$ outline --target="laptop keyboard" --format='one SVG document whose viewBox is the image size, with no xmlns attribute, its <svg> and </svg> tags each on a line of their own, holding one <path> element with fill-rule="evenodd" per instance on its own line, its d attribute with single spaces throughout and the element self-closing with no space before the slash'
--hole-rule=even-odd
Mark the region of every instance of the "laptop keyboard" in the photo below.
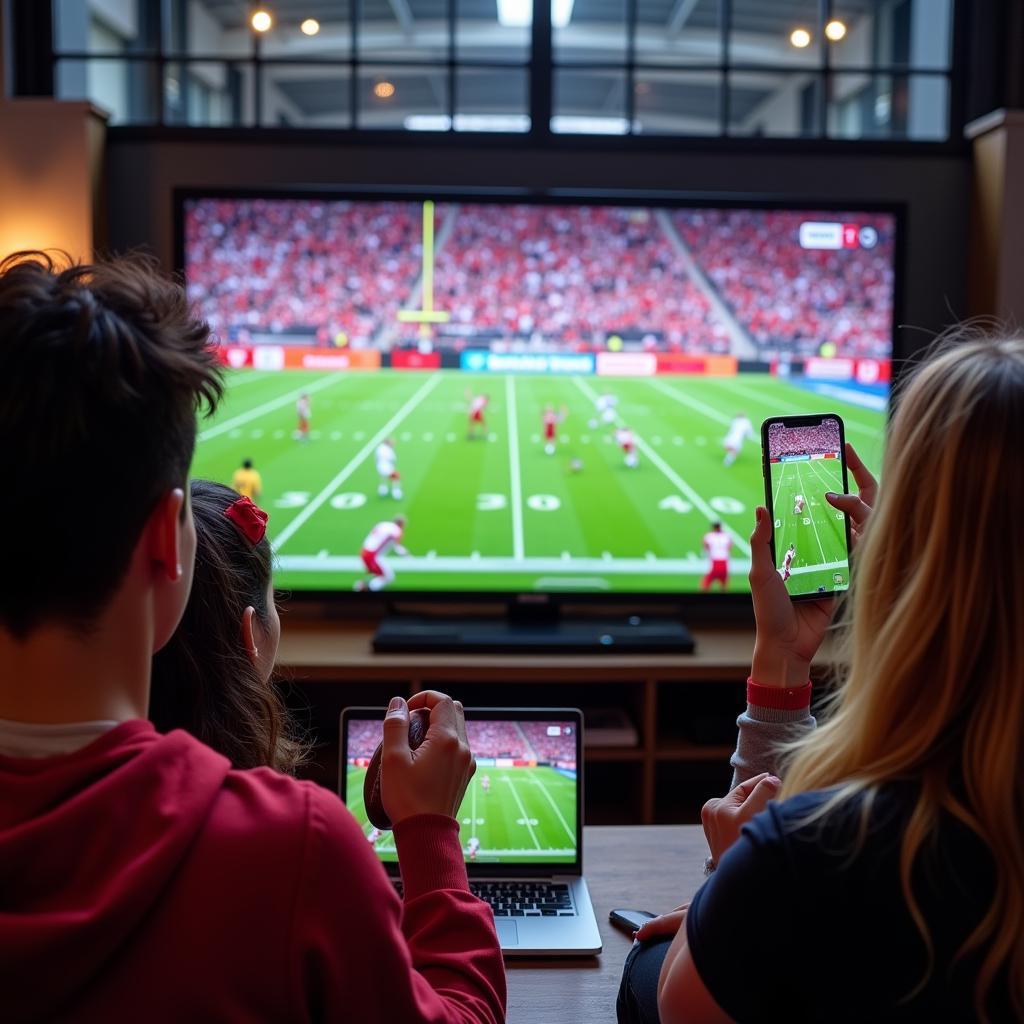
<svg viewBox="0 0 1024 1024">
<path fill-rule="evenodd" d="M 473 894 L 490 905 L 495 917 L 572 917 L 576 915 L 568 885 L 540 880 L 520 880 L 516 881 L 470 881 L 470 889 Z M 395 880 L 394 884 L 401 897 L 403 891 L 401 880 Z"/>
</svg>

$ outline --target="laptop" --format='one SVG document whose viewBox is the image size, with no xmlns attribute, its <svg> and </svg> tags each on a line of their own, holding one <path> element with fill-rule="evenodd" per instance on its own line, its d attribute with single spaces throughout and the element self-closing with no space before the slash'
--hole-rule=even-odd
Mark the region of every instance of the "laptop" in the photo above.
<svg viewBox="0 0 1024 1024">
<path fill-rule="evenodd" d="M 583 799 L 582 756 L 582 713 L 577 709 L 466 708 L 467 735 L 478 766 L 459 811 L 460 837 L 472 892 L 491 905 L 502 950 L 506 956 L 578 956 L 600 954 L 602 942 L 583 872 L 581 843 Z M 363 782 L 370 759 L 381 738 L 385 708 L 347 708 L 341 714 L 339 792 L 363 828 L 367 839 L 401 893 L 397 856 L 392 833 L 375 830 L 366 818 L 363 802 Z"/>
</svg>

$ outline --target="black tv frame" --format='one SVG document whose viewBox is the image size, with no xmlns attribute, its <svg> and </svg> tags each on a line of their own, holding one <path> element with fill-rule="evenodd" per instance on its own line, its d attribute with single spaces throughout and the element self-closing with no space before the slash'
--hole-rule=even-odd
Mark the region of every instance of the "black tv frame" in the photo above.
<svg viewBox="0 0 1024 1024">
<path fill-rule="evenodd" d="M 434 187 L 366 184 L 338 185 L 314 184 L 258 187 L 177 187 L 172 191 L 174 272 L 185 278 L 185 203 L 197 199 L 239 199 L 421 202 L 426 200 L 496 204 L 636 206 L 654 208 L 700 208 L 885 213 L 895 218 L 894 277 L 891 335 L 893 344 L 891 389 L 897 385 L 907 357 L 897 333 L 903 318 L 906 242 L 907 204 L 903 202 L 831 199 L 826 201 L 779 194 L 622 189 L 469 187 L 463 186 Z M 530 620 L 555 618 L 566 608 L 578 606 L 586 611 L 625 614 L 645 608 L 663 616 L 672 610 L 692 621 L 753 621 L 748 593 L 568 592 L 480 590 L 397 590 L 386 593 L 304 589 L 282 591 L 283 599 L 305 609 L 349 614 L 354 610 L 374 617 L 407 606 L 428 605 L 440 612 L 447 606 L 475 606 L 478 615 L 489 613 L 480 606 L 504 607 L 510 617 Z"/>
</svg>

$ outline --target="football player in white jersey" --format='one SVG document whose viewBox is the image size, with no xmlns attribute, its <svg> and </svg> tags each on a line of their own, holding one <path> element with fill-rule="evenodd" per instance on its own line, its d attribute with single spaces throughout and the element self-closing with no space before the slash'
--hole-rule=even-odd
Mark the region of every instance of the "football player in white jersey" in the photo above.
<svg viewBox="0 0 1024 1024">
<path fill-rule="evenodd" d="M 489 396 L 485 394 L 474 395 L 468 392 L 469 405 L 467 435 L 467 439 L 474 439 L 486 435 L 485 409 L 489 403 Z"/>
<path fill-rule="evenodd" d="M 375 456 L 376 468 L 379 478 L 378 495 L 385 498 L 390 492 L 393 499 L 401 500 L 402 492 L 400 484 L 400 475 L 397 470 L 397 456 L 392 438 L 385 438 L 376 449 Z"/>
<path fill-rule="evenodd" d="M 784 581 L 788 580 L 791 575 L 793 561 L 795 557 L 795 544 L 791 544 L 785 554 L 782 567 L 779 570 L 781 576 Z"/>
<path fill-rule="evenodd" d="M 727 467 L 734 463 L 746 439 L 756 440 L 756 436 L 751 422 L 745 413 L 741 412 L 732 420 L 723 443 L 725 450 L 723 465 Z"/>
<path fill-rule="evenodd" d="M 701 590 L 708 591 L 713 582 L 719 582 L 723 591 L 727 588 L 728 578 L 728 560 L 732 545 L 732 537 L 723 530 L 721 522 L 714 522 L 710 531 L 704 535 L 702 545 L 710 560 L 710 569 L 703 579 L 701 585 Z"/>
<path fill-rule="evenodd" d="M 362 545 L 361 558 L 366 569 L 370 576 L 369 580 L 359 580 L 355 585 L 355 590 L 364 590 L 379 591 L 395 580 L 395 572 L 384 557 L 393 550 L 397 555 L 407 555 L 408 551 L 401 544 L 406 524 L 405 516 L 399 515 L 392 520 L 388 520 L 377 523 L 367 536 Z"/>
<path fill-rule="evenodd" d="M 632 431 L 624 425 L 616 430 L 615 435 L 615 440 L 623 451 L 625 464 L 629 468 L 636 468 L 638 465 L 638 457 L 636 453 L 636 442 Z"/>
<path fill-rule="evenodd" d="M 294 439 L 304 441 L 309 440 L 309 429 L 311 417 L 311 402 L 308 393 L 302 393 L 299 397 L 296 404 L 297 428 L 293 435 Z"/>
<path fill-rule="evenodd" d="M 793 514 L 799 515 L 804 511 L 805 501 L 803 494 L 796 494 L 794 497 L 794 505 Z"/>
<path fill-rule="evenodd" d="M 606 392 L 597 397 L 595 402 L 596 416 L 589 421 L 589 426 L 593 429 L 597 428 L 599 423 L 610 426 L 614 423 L 616 416 L 616 406 L 618 402 L 618 398 L 610 393 Z"/>
</svg>

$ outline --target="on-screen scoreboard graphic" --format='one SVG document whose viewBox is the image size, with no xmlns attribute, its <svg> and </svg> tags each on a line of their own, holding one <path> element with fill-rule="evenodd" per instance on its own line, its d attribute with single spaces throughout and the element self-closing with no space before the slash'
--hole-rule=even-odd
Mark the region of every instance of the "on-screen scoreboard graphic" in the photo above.
<svg viewBox="0 0 1024 1024">
<path fill-rule="evenodd" d="M 710 568 L 703 537 L 717 520 L 732 540 L 727 591 L 745 591 L 753 509 L 764 500 L 757 426 L 768 416 L 836 411 L 863 459 L 876 471 L 880 462 L 891 350 L 892 278 L 895 220 L 886 214 L 448 202 L 201 199 L 186 203 L 184 250 L 190 295 L 217 332 L 228 369 L 228 395 L 214 418 L 201 424 L 193 474 L 229 483 L 242 460 L 251 459 L 262 478 L 278 587 L 295 590 L 351 590 L 375 582 L 365 545 L 378 524 L 403 519 L 400 539 L 381 554 L 388 590 L 429 592 L 682 593 L 699 591 Z M 827 570 L 824 544 L 799 543 L 791 572 L 816 577 Z M 753 424 L 731 458 L 725 442 L 741 417 Z M 862 224 L 863 235 L 829 231 L 828 217 Z M 304 394 L 311 410 L 304 430 L 297 421 L 297 405 Z M 813 476 L 804 483 L 813 501 L 827 488 Z M 390 462 L 379 455 L 385 441 L 392 444 Z"/>
</svg>

